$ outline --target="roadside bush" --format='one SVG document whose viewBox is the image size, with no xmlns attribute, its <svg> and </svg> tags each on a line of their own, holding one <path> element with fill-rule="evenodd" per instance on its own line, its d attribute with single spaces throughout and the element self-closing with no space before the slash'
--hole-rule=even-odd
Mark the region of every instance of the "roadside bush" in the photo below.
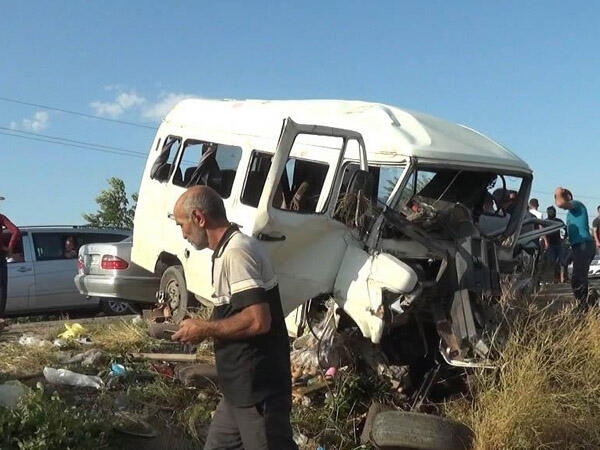
<svg viewBox="0 0 600 450">
<path fill-rule="evenodd" d="M 0 448 L 6 450 L 39 450 L 98 449 L 107 447 L 107 440 L 110 428 L 102 418 L 87 410 L 70 407 L 56 395 L 49 396 L 40 388 L 21 400 L 17 408 L 10 410 L 6 410 L 0 407 Z"/>
<path fill-rule="evenodd" d="M 539 311 L 534 308 L 520 309 L 509 322 L 510 330 L 509 338 L 501 352 L 500 369 L 475 372 L 471 378 L 472 397 L 445 404 L 446 414 L 469 424 L 476 434 L 475 450 L 520 449 L 593 449 L 600 448 L 600 321 L 597 309 L 583 316 L 570 309 L 555 312 Z"/>
</svg>

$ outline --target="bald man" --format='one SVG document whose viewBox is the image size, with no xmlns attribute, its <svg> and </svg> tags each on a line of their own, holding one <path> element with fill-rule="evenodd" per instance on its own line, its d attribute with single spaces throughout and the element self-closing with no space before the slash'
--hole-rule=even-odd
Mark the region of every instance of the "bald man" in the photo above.
<svg viewBox="0 0 600 450">
<path fill-rule="evenodd" d="M 196 249 L 210 248 L 213 252 L 212 278 L 214 290 L 213 299 L 215 307 L 211 321 L 195 318 L 184 320 L 172 339 L 187 343 L 197 343 L 209 337 L 213 338 L 219 386 L 223 396 L 216 410 L 208 432 L 205 449 L 285 450 L 290 449 L 297 450 L 290 423 L 291 401 L 291 378 L 288 340 L 276 277 L 266 253 L 257 240 L 241 233 L 237 226 L 228 221 L 222 199 L 213 189 L 205 186 L 190 187 L 177 201 L 174 210 L 174 217 L 185 239 Z"/>
</svg>

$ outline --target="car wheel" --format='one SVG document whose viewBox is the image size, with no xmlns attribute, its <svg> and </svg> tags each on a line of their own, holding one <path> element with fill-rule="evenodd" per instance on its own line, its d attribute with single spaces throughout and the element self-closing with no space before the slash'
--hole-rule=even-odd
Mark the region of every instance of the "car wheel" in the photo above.
<svg viewBox="0 0 600 450">
<path fill-rule="evenodd" d="M 466 450 L 471 448 L 474 433 L 465 425 L 439 416 L 402 411 L 385 411 L 376 415 L 371 429 L 371 441 L 378 449 L 391 450 L 400 448 L 404 449 L 425 450 Z"/>
<path fill-rule="evenodd" d="M 162 293 L 164 303 L 169 306 L 174 322 L 179 323 L 185 316 L 187 312 L 189 295 L 182 266 L 179 265 L 175 266 L 171 266 L 165 270 L 161 278 L 159 292 Z"/>
<path fill-rule="evenodd" d="M 100 304 L 102 310 L 105 314 L 110 315 L 121 315 L 132 312 L 129 303 L 122 301 L 118 299 L 111 299 L 105 298 L 107 299 L 101 299 Z"/>
</svg>

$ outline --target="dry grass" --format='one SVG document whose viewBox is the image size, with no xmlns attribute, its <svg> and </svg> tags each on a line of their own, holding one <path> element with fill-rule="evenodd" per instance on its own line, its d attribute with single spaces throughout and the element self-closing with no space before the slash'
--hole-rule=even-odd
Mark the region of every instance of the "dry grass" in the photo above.
<svg viewBox="0 0 600 450">
<path fill-rule="evenodd" d="M 129 321 L 122 320 L 116 323 L 96 324 L 89 324 L 86 326 L 87 332 L 91 338 L 94 346 L 99 347 L 109 353 L 123 354 L 129 352 L 137 352 L 145 350 L 153 346 L 152 339 L 148 336 L 147 329 L 144 325 L 137 325 Z"/>
<path fill-rule="evenodd" d="M 55 361 L 55 351 L 53 347 L 49 345 L 39 347 L 35 346 L 24 346 L 16 343 L 8 342 L 2 342 L 0 345 L 0 382 L 4 379 L 18 379 L 41 374 L 45 365 L 52 365 Z"/>
<path fill-rule="evenodd" d="M 475 372 L 472 377 L 472 398 L 445 404 L 446 414 L 468 424 L 476 433 L 475 450 L 515 449 L 600 449 L 600 320 L 597 310 L 581 316 L 572 309 L 564 309 L 558 312 L 540 311 L 532 307 L 513 311 L 510 320 L 510 336 L 500 356 L 501 370 Z"/>
</svg>

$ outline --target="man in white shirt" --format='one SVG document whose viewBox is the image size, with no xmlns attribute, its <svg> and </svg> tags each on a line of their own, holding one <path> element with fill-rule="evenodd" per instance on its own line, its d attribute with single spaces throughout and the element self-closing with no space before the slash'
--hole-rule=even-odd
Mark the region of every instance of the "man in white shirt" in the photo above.
<svg viewBox="0 0 600 450">
<path fill-rule="evenodd" d="M 529 202 L 529 212 L 539 219 L 543 219 L 543 213 L 539 211 L 538 212 L 539 204 L 538 199 L 534 198 L 531 198 Z"/>
</svg>

